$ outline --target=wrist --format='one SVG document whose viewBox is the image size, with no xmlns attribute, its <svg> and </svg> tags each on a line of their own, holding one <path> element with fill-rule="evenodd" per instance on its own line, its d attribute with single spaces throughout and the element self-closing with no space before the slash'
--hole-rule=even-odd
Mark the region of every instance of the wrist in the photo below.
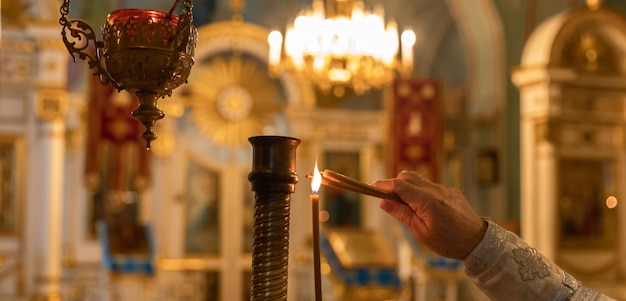
<svg viewBox="0 0 626 301">
<path fill-rule="evenodd" d="M 477 247 L 484 238 L 486 234 L 489 227 L 488 218 L 481 217 L 480 227 L 477 226 L 475 231 L 472 232 L 475 234 L 470 235 L 469 243 L 466 245 L 468 246 L 466 251 L 460 258 L 460 259 L 464 259 L 468 257 Z"/>
<path fill-rule="evenodd" d="M 469 254 L 466 258 L 463 259 L 465 265 L 466 273 L 470 276 L 476 275 L 484 271 L 503 252 L 506 239 L 506 231 L 491 221 L 484 219 L 483 222 L 487 224 L 487 229 L 481 240 Z"/>
</svg>

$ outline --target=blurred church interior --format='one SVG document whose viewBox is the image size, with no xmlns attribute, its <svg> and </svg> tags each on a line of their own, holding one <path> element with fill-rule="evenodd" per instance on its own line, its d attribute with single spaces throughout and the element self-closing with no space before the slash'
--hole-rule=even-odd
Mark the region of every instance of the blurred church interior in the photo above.
<svg viewBox="0 0 626 301">
<path fill-rule="evenodd" d="M 248 179 L 253 156 L 248 137 L 266 135 L 298 138 L 296 171 L 299 179 L 290 201 L 288 301 L 315 300 L 309 174 L 316 165 L 368 182 L 414 169 L 434 181 L 459 188 L 479 213 L 513 231 L 587 285 L 619 300 L 626 300 L 626 206 L 619 204 L 626 195 L 626 2 L 618 0 L 393 0 L 288 0 L 194 0 L 193 25 L 199 30 L 193 65 L 187 81 L 157 103 L 166 115 L 152 127 L 157 136 L 148 150 L 141 135 L 145 127 L 130 115 L 138 106 L 136 95 L 102 82 L 82 58 L 73 59 L 62 39 L 61 5 L 68 0 L 2 0 L 0 31 L 0 300 L 182 300 L 223 301 L 250 300 L 255 198 Z M 464 276 L 462 263 L 433 255 L 403 227 L 378 208 L 378 198 L 324 187 L 320 189 L 320 206 L 322 295 L 324 300 L 471 301 L 488 299 Z M 336 67 L 351 79 L 333 83 L 329 66 L 302 71 L 297 60 L 289 62 L 288 28 L 311 5 L 323 3 L 336 13 L 362 4 L 394 27 L 392 40 L 375 40 L 372 31 L 366 32 L 371 44 L 396 46 L 386 68 L 368 67 L 365 61 Z M 135 8 L 180 14 L 183 4 L 172 7 L 174 0 L 72 0 L 68 18 L 82 20 L 94 27 L 98 40 L 109 13 L 119 9 Z M 274 30 L 285 36 L 284 47 L 268 38 Z M 413 29 L 414 42 L 398 36 L 406 29 Z M 338 22 L 331 27 L 339 32 L 348 26 Z"/>
</svg>

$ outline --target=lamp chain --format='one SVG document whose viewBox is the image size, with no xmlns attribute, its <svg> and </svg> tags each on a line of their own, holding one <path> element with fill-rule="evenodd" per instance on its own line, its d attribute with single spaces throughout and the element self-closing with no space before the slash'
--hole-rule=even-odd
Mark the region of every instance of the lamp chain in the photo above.
<svg viewBox="0 0 626 301">
<path fill-rule="evenodd" d="M 63 26 L 62 33 L 62 39 L 74 62 L 76 61 L 76 56 L 82 60 L 87 60 L 90 69 L 96 69 L 93 75 L 97 76 L 102 84 L 106 84 L 111 83 L 115 85 L 106 74 L 104 67 L 100 63 L 97 57 L 97 54 L 87 50 L 90 46 L 89 42 L 93 41 L 95 50 L 103 48 L 103 44 L 102 41 L 97 41 L 95 32 L 93 30 L 88 24 L 80 20 L 68 20 L 67 17 L 70 11 L 70 0 L 64 0 L 60 10 L 61 16 L 58 23 Z"/>
<path fill-rule="evenodd" d="M 62 5 L 60 8 L 61 18 L 59 19 L 59 23 L 64 26 L 65 26 L 69 25 L 69 20 L 68 22 L 67 15 L 69 14 L 70 8 L 70 0 L 64 0 Z"/>
<path fill-rule="evenodd" d="M 183 13 L 186 13 L 191 14 L 193 4 L 192 2 L 194 1 L 190 0 L 186 0 L 183 2 L 183 6 L 184 8 Z M 170 16 L 171 15 L 178 5 L 180 1 L 181 0 L 176 0 L 169 12 Z"/>
</svg>

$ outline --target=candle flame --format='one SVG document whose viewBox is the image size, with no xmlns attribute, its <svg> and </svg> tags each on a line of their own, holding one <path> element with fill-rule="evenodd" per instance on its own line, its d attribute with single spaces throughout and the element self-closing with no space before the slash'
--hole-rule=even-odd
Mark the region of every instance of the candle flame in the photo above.
<svg viewBox="0 0 626 301">
<path fill-rule="evenodd" d="M 322 180 L 322 176 L 318 168 L 317 162 L 316 160 L 315 167 L 313 173 L 313 178 L 311 184 L 312 193 L 315 194 L 317 194 L 321 185 Z"/>
</svg>

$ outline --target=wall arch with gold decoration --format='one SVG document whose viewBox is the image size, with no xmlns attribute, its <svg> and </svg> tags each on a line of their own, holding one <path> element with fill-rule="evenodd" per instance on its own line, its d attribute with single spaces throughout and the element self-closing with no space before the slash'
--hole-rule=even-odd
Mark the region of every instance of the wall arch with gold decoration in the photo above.
<svg viewBox="0 0 626 301">
<path fill-rule="evenodd" d="M 187 85 L 178 91 L 177 97 L 185 107 L 185 111 L 176 122 L 177 127 L 183 136 L 198 137 L 193 143 L 200 147 L 235 149 L 248 146 L 247 138 L 256 135 L 289 135 L 288 118 L 283 114 L 288 107 L 313 107 L 315 100 L 312 88 L 298 82 L 286 73 L 276 78 L 271 78 L 267 71 L 268 44 L 267 40 L 268 30 L 253 24 L 235 21 L 212 23 L 199 28 L 199 37 L 195 57 L 196 61 Z"/>
</svg>

